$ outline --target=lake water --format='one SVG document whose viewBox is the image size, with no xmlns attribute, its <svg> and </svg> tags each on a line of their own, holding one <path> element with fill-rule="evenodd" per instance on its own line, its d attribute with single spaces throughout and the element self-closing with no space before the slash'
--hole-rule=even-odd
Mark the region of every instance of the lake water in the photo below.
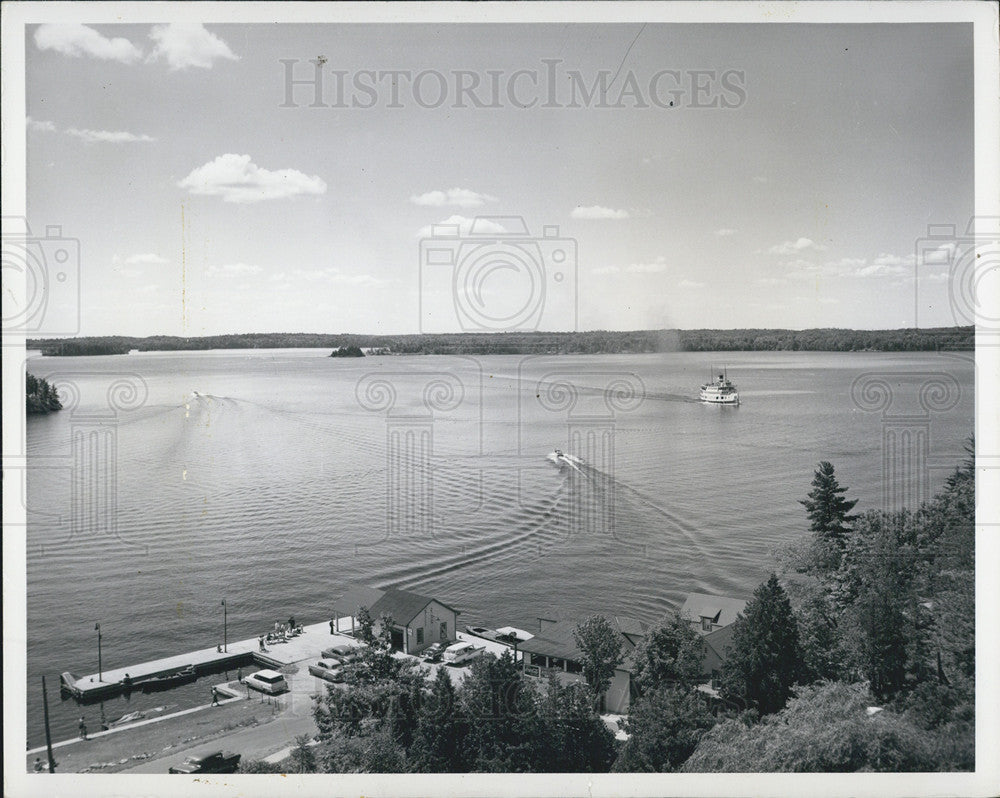
<svg viewBox="0 0 1000 798">
<path fill-rule="evenodd" d="M 687 353 L 627 356 L 490 357 L 427 356 L 330 359 L 327 350 L 226 351 L 77 358 L 31 358 L 28 369 L 76 389 L 76 406 L 28 421 L 28 745 L 43 745 L 40 675 L 47 674 L 56 740 L 75 734 L 80 708 L 57 699 L 60 671 L 97 671 L 96 621 L 102 623 L 104 667 L 112 668 L 221 643 L 225 597 L 230 641 L 253 636 L 291 615 L 306 623 L 329 619 L 334 599 L 351 582 L 416 589 L 460 609 L 460 624 L 536 626 L 538 616 L 582 619 L 597 611 L 655 621 L 692 591 L 747 597 L 773 568 L 772 551 L 808 529 L 801 505 L 818 460 L 830 460 L 860 509 L 882 506 L 885 463 L 906 463 L 911 448 L 887 449 L 882 433 L 905 429 L 926 441 L 926 490 L 936 490 L 962 457 L 962 445 L 974 428 L 972 353 Z M 208 681 L 166 694 L 105 702 L 108 720 L 138 708 L 207 702 Z M 743 396 L 738 408 L 700 405 L 694 398 L 713 366 L 725 366 Z M 892 404 L 878 410 L 879 384 L 852 396 L 852 384 L 868 373 L 883 381 Z M 560 466 L 546 457 L 557 448 L 583 459 L 580 467 Z M 916 481 L 889 476 L 893 496 L 905 496 Z M 122 379 L 138 391 L 111 389 L 114 383 Z M 84 712 L 96 730 L 96 709 Z"/>
</svg>

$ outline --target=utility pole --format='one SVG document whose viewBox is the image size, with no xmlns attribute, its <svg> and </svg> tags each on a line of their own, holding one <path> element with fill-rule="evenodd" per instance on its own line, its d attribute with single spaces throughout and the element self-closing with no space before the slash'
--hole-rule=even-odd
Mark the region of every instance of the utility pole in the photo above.
<svg viewBox="0 0 1000 798">
<path fill-rule="evenodd" d="M 101 627 L 100 623 L 95 623 L 95 629 L 98 634 L 98 643 L 99 665 L 99 682 L 103 681 L 102 676 L 102 663 L 101 640 L 102 640 Z"/>
<path fill-rule="evenodd" d="M 49 719 L 49 715 L 46 683 L 44 673 L 42 677 L 43 703 L 45 728 L 46 744 L 49 768 L 49 773 L 55 773 L 55 768 L 56 764 L 53 755 Z"/>
</svg>

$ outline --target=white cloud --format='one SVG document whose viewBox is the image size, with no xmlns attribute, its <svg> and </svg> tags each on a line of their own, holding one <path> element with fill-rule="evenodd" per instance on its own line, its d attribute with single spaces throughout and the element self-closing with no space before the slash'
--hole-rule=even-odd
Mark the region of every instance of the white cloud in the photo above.
<svg viewBox="0 0 1000 798">
<path fill-rule="evenodd" d="M 65 130 L 68 135 L 76 137 L 89 144 L 96 143 L 110 143 L 114 144 L 144 142 L 153 142 L 157 139 L 144 134 L 135 134 L 125 131 L 115 131 L 80 129 L 72 127 Z"/>
<path fill-rule="evenodd" d="M 142 253 L 129 256 L 125 262 L 129 264 L 164 264 L 169 263 L 169 260 L 154 253 Z"/>
<path fill-rule="evenodd" d="M 195 194 L 222 197 L 225 202 L 252 203 L 265 200 L 291 197 L 304 194 L 322 195 L 327 191 L 326 183 L 317 176 L 309 176 L 292 168 L 272 171 L 259 167 L 252 163 L 250 156 L 227 153 L 195 169 L 176 185 Z"/>
<path fill-rule="evenodd" d="M 227 264 L 210 266 L 207 271 L 211 275 L 228 275 L 251 274 L 256 274 L 262 271 L 261 267 L 240 262 Z"/>
<path fill-rule="evenodd" d="M 310 284 L 323 283 L 333 285 L 366 286 L 373 286 L 382 285 L 384 281 L 367 274 L 348 274 L 335 267 L 313 269 L 297 269 L 272 275 L 270 280 L 275 283 L 280 283 L 288 285 L 306 283 Z"/>
<path fill-rule="evenodd" d="M 667 270 L 667 265 L 665 257 L 659 256 L 653 262 L 637 263 L 630 264 L 626 269 L 627 272 L 634 273 L 659 273 Z"/>
<path fill-rule="evenodd" d="M 56 132 L 57 130 L 55 124 L 50 121 L 35 120 L 27 116 L 26 121 L 28 129 L 41 132 Z"/>
<path fill-rule="evenodd" d="M 414 205 L 423 206 L 439 207 L 450 205 L 461 207 L 479 207 L 488 202 L 494 202 L 498 201 L 496 197 L 466 189 L 455 188 L 444 191 L 433 190 L 420 195 L 412 195 L 410 200 Z"/>
<path fill-rule="evenodd" d="M 808 238 L 801 237 L 793 241 L 789 240 L 773 246 L 769 248 L 768 252 L 772 254 L 791 255 L 809 250 L 816 251 L 824 251 L 826 247 L 815 242 Z"/>
<path fill-rule="evenodd" d="M 729 228 L 720 228 L 714 232 L 714 235 L 721 237 L 726 237 L 734 235 L 739 231 L 737 229 Z"/>
<path fill-rule="evenodd" d="M 596 205 L 594 206 L 576 206 L 571 213 L 571 218 L 578 219 L 598 220 L 611 219 L 617 220 L 630 218 L 627 210 L 609 208 L 602 206 Z"/>
<path fill-rule="evenodd" d="M 686 279 L 682 279 L 678 284 L 679 287 L 684 288 L 698 289 L 707 287 L 707 283 Z"/>
<path fill-rule="evenodd" d="M 457 226 L 459 235 L 464 237 L 470 235 L 472 226 L 475 221 L 477 235 L 500 235 L 508 232 L 503 225 L 488 217 L 482 217 L 475 219 L 459 215 L 454 215 L 434 225 L 428 225 L 423 227 L 416 233 L 419 238 L 427 238 L 440 235 L 442 231 L 434 231 L 436 227 L 447 226 L 453 228 Z"/>
<path fill-rule="evenodd" d="M 143 53 L 127 39 L 118 37 L 111 39 L 105 37 L 92 28 L 81 24 L 43 24 L 35 32 L 34 37 L 36 45 L 40 50 L 51 50 L 73 57 L 87 56 L 101 60 L 116 61 L 127 64 L 135 63 L 141 59 Z"/>
<path fill-rule="evenodd" d="M 201 24 L 178 24 L 156 25 L 148 36 L 156 43 L 147 61 L 166 60 L 171 70 L 182 70 L 188 67 L 211 68 L 216 59 L 238 60 L 238 56 L 234 54 L 223 40 L 210 32 Z"/>
</svg>

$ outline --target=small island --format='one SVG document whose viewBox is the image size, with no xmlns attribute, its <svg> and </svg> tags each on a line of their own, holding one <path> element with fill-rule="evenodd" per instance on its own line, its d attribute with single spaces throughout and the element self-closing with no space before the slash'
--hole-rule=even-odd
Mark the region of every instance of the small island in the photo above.
<svg viewBox="0 0 1000 798">
<path fill-rule="evenodd" d="M 44 379 L 38 378 L 27 372 L 26 377 L 26 414 L 42 414 L 63 409 L 59 399 L 57 390 Z"/>
<path fill-rule="evenodd" d="M 365 357 L 364 353 L 358 346 L 351 345 L 343 347 L 336 348 L 331 354 L 330 357 Z"/>
</svg>

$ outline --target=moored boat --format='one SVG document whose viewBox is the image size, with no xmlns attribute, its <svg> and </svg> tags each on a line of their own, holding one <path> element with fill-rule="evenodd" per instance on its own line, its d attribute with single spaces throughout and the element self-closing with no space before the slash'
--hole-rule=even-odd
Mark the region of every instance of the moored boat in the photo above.
<svg viewBox="0 0 1000 798">
<path fill-rule="evenodd" d="M 713 404 L 740 405 L 739 393 L 734 383 L 728 377 L 725 371 L 715 380 L 702 385 L 700 391 L 700 400 L 706 403 Z"/>
<path fill-rule="evenodd" d="M 168 689 L 195 681 L 197 677 L 194 666 L 190 665 L 185 668 L 172 674 L 170 674 L 145 680 L 141 683 L 141 690 L 145 693 Z"/>
</svg>

